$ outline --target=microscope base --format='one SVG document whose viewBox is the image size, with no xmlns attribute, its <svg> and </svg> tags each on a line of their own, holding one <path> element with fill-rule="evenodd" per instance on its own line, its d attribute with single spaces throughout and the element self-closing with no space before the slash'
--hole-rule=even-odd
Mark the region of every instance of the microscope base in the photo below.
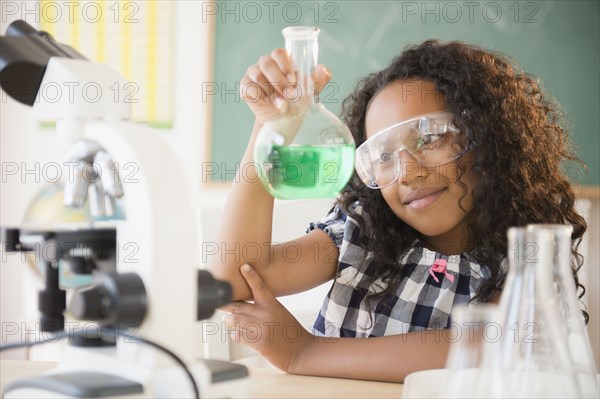
<svg viewBox="0 0 600 399">
<path fill-rule="evenodd" d="M 138 383 L 118 376 L 94 372 L 72 372 L 70 373 L 59 373 L 39 376 L 18 380 L 9 385 L 6 389 L 3 397 L 10 398 L 25 398 L 42 397 L 46 398 L 65 397 L 87 398 L 124 396 L 129 395 L 139 395 L 144 393 L 144 386 Z"/>
<path fill-rule="evenodd" d="M 18 380 L 8 385 L 1 396 L 6 399 L 17 398 L 88 398 L 92 397 L 147 398 L 164 397 L 193 398 L 191 383 L 181 368 L 171 364 L 152 368 L 142 366 L 144 362 L 129 363 L 117 358 L 115 348 L 84 349 L 73 347 L 68 347 L 57 369 L 41 376 Z M 196 381 L 202 398 L 247 397 L 246 384 L 247 370 L 244 366 L 224 361 L 214 360 L 200 360 L 189 365 L 190 370 Z"/>
</svg>

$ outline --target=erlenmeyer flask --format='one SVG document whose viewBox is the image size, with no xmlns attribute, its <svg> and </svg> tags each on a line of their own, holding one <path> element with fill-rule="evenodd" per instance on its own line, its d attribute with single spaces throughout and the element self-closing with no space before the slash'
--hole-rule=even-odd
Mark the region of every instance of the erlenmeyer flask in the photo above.
<svg viewBox="0 0 600 399">
<path fill-rule="evenodd" d="M 570 356 L 573 369 L 578 381 L 582 396 L 588 398 L 598 398 L 600 395 L 597 376 L 597 371 L 589 338 L 582 312 L 579 306 L 571 264 L 572 233 L 573 229 L 571 225 L 552 225 L 534 224 L 526 226 L 529 231 L 543 230 L 551 235 L 551 244 L 552 257 L 554 298 L 553 302 L 560 313 L 561 321 L 560 325 L 563 329 L 567 338 L 565 342 Z"/>
<path fill-rule="evenodd" d="M 254 149 L 254 159 L 261 171 L 260 175 L 261 181 L 271 196 L 281 199 L 318 198 L 334 197 L 346 184 L 354 171 L 354 140 L 347 126 L 336 116 L 315 99 L 313 77 L 314 70 L 317 64 L 319 28 L 314 27 L 289 27 L 282 30 L 285 40 L 286 48 L 296 69 L 294 84 L 281 88 L 287 101 L 279 115 L 264 124 L 257 137 Z"/>
<path fill-rule="evenodd" d="M 458 305 L 452 312 L 451 328 L 456 334 L 456 338 L 451 341 L 452 343 L 446 364 L 448 370 L 447 379 L 440 397 L 455 398 L 505 398 L 503 389 L 500 366 L 496 354 L 497 344 L 501 338 L 502 334 L 499 321 L 498 306 L 492 304 Z"/>
<path fill-rule="evenodd" d="M 561 320 L 553 291 L 553 255 L 552 236 L 547 230 L 519 228 L 514 227 L 508 230 L 508 275 L 500 300 L 500 311 L 503 318 L 500 357 L 503 373 L 503 381 L 506 397 L 581 397 L 581 391 L 576 377 L 573 371 L 570 357 L 565 343 L 567 339 L 565 332 L 561 325 Z"/>
</svg>

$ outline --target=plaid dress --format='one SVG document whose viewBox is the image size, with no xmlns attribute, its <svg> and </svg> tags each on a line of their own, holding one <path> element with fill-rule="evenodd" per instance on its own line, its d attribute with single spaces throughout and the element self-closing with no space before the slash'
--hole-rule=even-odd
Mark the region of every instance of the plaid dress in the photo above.
<svg viewBox="0 0 600 399">
<path fill-rule="evenodd" d="M 490 276 L 489 268 L 478 264 L 468 253 L 448 256 L 427 249 L 417 240 L 414 244 L 399 260 L 403 265 L 401 281 L 395 293 L 389 294 L 374 305 L 374 312 L 371 312 L 365 300 L 368 293 L 379 292 L 387 286 L 380 278 L 369 284 L 369 279 L 373 273 L 373 253 L 368 253 L 365 261 L 361 262 L 366 251 L 359 243 L 359 226 L 355 219 L 342 212 L 340 205 L 335 205 L 324 219 L 309 224 L 307 232 L 317 229 L 325 231 L 339 249 L 338 272 L 333 284 L 326 297 L 313 328 L 313 334 L 330 337 L 371 337 L 400 334 L 415 331 L 446 328 L 450 325 L 450 312 L 455 305 L 469 303 L 484 280 Z M 434 263 L 442 261 L 446 266 L 446 273 L 429 270 Z M 357 212 L 365 217 L 368 225 L 369 219 L 359 204 L 355 204 Z"/>
</svg>

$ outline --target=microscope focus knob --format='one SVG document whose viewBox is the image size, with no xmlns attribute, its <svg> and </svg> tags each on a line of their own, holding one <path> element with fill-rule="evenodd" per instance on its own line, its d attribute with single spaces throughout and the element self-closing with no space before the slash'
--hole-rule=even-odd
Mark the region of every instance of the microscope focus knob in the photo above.
<svg viewBox="0 0 600 399">
<path fill-rule="evenodd" d="M 74 317 L 81 320 L 100 320 L 104 318 L 108 312 L 106 306 L 108 302 L 107 293 L 103 289 L 93 286 L 88 288 L 79 290 L 74 293 L 70 303 L 69 310 Z"/>
<path fill-rule="evenodd" d="M 114 327 L 118 326 L 129 327 L 135 327 L 140 326 L 147 312 L 147 297 L 143 282 L 139 275 L 132 273 L 119 273 L 95 272 L 92 286 L 75 292 L 69 305 L 69 311 L 77 318 L 81 320 L 91 320 L 98 321 L 104 326 Z"/>
<path fill-rule="evenodd" d="M 225 281 L 216 280 L 211 274 L 211 273 L 205 270 L 198 270 L 197 279 L 197 320 L 202 320 L 210 318 L 217 307 L 230 303 L 233 297 L 231 285 Z"/>
</svg>

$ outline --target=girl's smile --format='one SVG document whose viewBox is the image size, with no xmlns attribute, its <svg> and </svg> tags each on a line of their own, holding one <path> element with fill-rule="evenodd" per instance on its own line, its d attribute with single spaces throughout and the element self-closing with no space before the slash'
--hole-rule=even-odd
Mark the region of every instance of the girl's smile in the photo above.
<svg viewBox="0 0 600 399">
<path fill-rule="evenodd" d="M 447 189 L 446 187 L 429 187 L 425 188 L 419 188 L 410 192 L 401 203 L 414 210 L 420 210 L 425 209 L 436 203 L 439 198 L 446 193 Z"/>
</svg>

